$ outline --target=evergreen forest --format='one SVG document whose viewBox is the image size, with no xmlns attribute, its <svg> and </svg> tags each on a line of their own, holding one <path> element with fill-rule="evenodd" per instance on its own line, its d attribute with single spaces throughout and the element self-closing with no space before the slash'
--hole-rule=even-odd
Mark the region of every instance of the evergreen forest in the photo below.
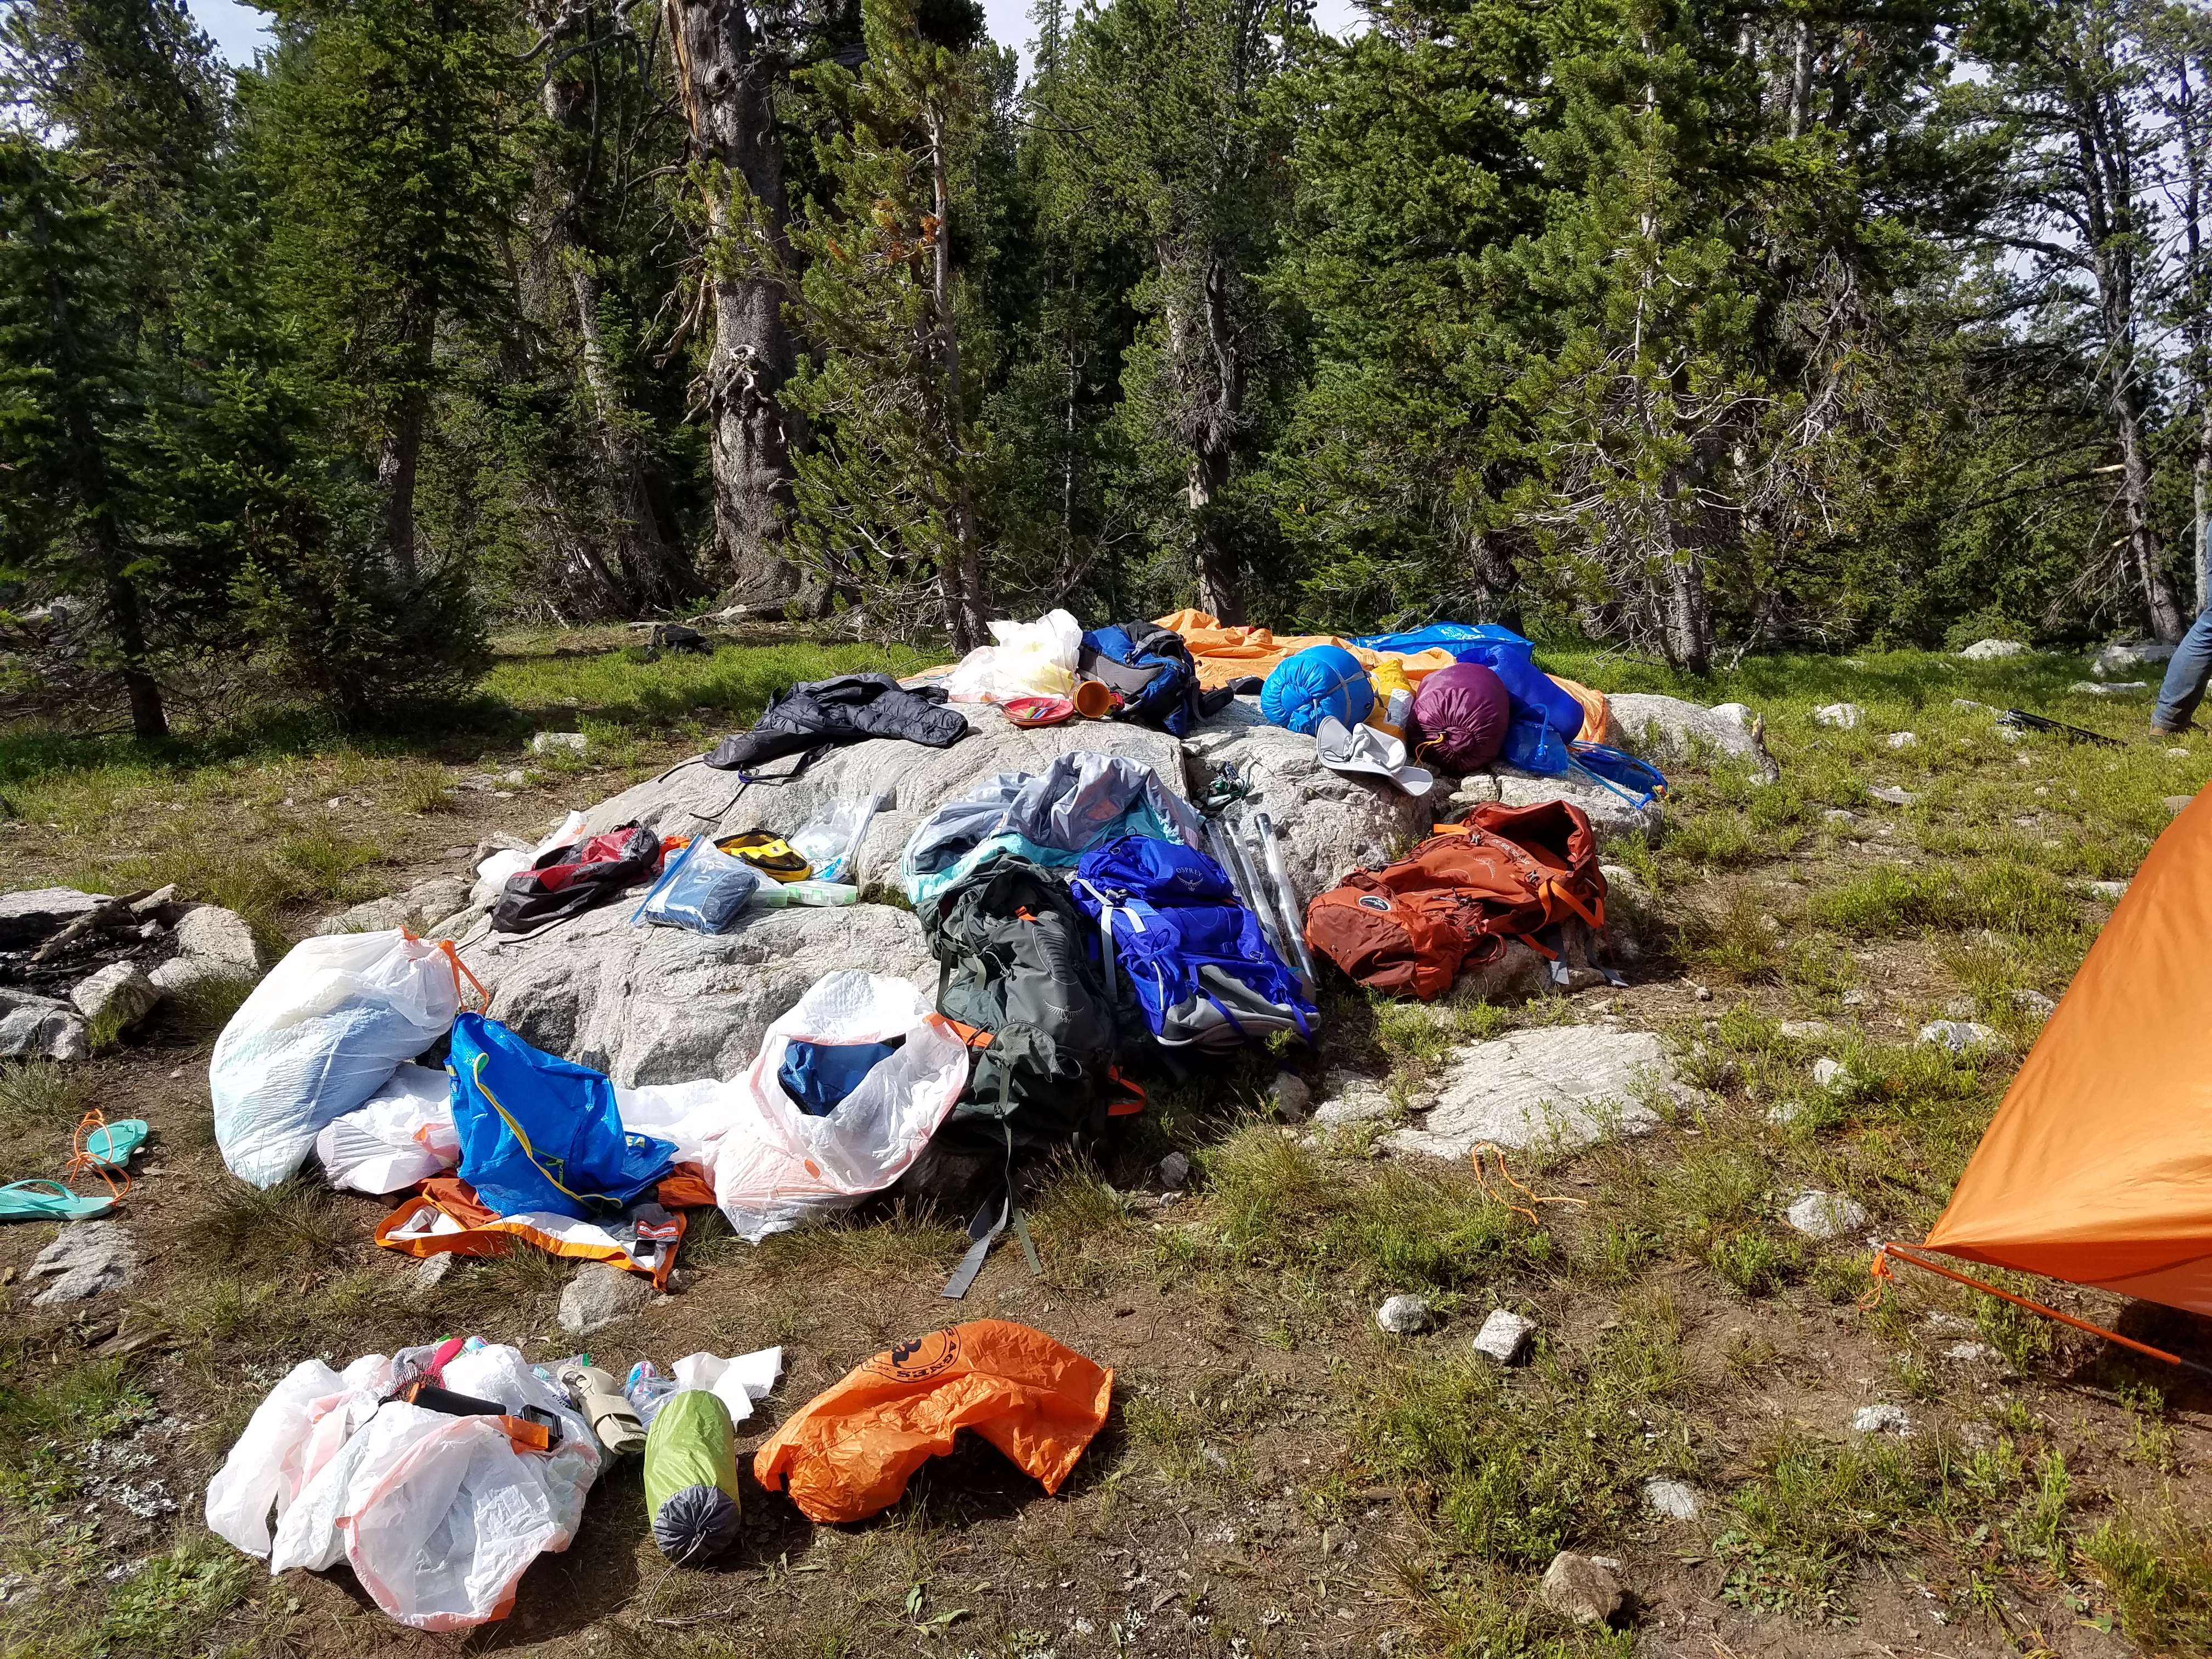
<svg viewBox="0 0 2212 1659">
<path fill-rule="evenodd" d="M 0 712 L 87 716 L 149 738 L 265 696 L 313 702 L 354 726 L 472 684 L 495 627 L 744 613 L 965 650 L 998 618 L 1065 606 L 1090 625 L 1196 606 L 1226 622 L 1347 633 L 1484 619 L 1705 672 L 1758 652 L 2179 635 L 2212 588 L 2211 10 L 2161 0 L 1370 0 L 1348 40 L 1317 30 L 1300 0 L 1040 0 L 1027 71 L 969 0 L 280 0 L 271 49 L 232 70 L 177 0 L 4 0 L 0 51 Z"/>
</svg>

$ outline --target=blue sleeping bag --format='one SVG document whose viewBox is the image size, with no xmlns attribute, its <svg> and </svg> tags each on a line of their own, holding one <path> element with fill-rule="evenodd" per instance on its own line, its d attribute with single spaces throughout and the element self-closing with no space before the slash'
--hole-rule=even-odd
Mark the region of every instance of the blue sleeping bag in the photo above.
<svg viewBox="0 0 2212 1659">
<path fill-rule="evenodd" d="M 475 1013 L 462 1013 L 453 1026 L 447 1069 L 453 1079 L 452 1109 L 461 1146 L 460 1176 L 473 1186 L 481 1201 L 501 1215 L 540 1210 L 586 1219 L 625 1207 L 649 1192 L 673 1168 L 675 1148 L 670 1142 L 623 1131 L 612 1084 L 605 1074 L 541 1052 L 502 1025 Z"/>
<path fill-rule="evenodd" d="M 1264 681 L 1260 698 L 1262 716 L 1270 722 L 1302 735 L 1311 735 L 1325 718 L 1334 717 L 1349 729 L 1364 723 L 1375 703 L 1374 688 L 1365 671 L 1350 653 L 1339 646 L 1322 645 L 1297 653 L 1276 666 Z"/>
</svg>

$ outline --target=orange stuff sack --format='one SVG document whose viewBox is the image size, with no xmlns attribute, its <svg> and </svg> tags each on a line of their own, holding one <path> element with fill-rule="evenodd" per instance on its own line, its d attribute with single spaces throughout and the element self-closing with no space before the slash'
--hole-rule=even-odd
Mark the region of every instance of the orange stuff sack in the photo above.
<svg viewBox="0 0 2212 1659">
<path fill-rule="evenodd" d="M 798 1411 L 755 1453 L 754 1473 L 763 1489 L 785 1488 L 800 1511 L 816 1522 L 854 1522 L 896 1502 L 914 1472 L 928 1458 L 951 1452 L 958 1430 L 971 1429 L 1041 1481 L 1048 1493 L 1055 1493 L 1107 1417 L 1114 1374 L 1034 1328 L 1007 1322 L 984 1319 L 933 1332 L 873 1357 Z"/>
</svg>

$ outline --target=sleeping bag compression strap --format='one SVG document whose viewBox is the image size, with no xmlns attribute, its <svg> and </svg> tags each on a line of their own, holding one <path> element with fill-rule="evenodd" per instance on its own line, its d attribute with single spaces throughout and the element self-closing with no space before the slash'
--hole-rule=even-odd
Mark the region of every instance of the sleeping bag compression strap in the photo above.
<svg viewBox="0 0 2212 1659">
<path fill-rule="evenodd" d="M 2026 1310 L 2110 1340 L 2138 1352 L 2212 1378 L 2212 1368 L 2160 1349 L 1926 1260 L 1914 1248 L 1887 1241 L 1877 1250 L 1869 1270 L 1876 1283 L 1859 1305 L 1865 1309 L 1877 1304 L 1893 1276 L 1888 1262 L 1893 1258 L 2008 1301 Z"/>
<path fill-rule="evenodd" d="M 1002 1068 L 998 1113 L 1006 1140 L 1006 1162 L 1000 1191 L 985 1199 L 967 1229 L 972 1243 L 941 1292 L 941 1299 L 963 1299 L 980 1272 L 994 1243 L 1011 1222 L 1033 1276 L 1042 1277 L 1042 1263 L 1028 1229 L 1024 1212 L 1015 1205 L 1012 1164 L 1013 1146 L 1010 1124 L 1012 1069 Z M 993 1218 L 994 1200 L 997 1203 L 997 1218 Z"/>
</svg>

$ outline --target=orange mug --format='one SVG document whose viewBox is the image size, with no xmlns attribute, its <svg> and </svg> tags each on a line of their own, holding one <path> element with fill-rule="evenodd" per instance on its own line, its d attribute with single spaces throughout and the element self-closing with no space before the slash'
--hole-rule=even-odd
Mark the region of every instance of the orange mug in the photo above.
<svg viewBox="0 0 2212 1659">
<path fill-rule="evenodd" d="M 1074 688 L 1073 700 L 1078 713 L 1088 719 L 1101 719 L 1111 713 L 1117 701 L 1112 690 L 1103 682 L 1094 679 L 1080 679 Z"/>
</svg>

